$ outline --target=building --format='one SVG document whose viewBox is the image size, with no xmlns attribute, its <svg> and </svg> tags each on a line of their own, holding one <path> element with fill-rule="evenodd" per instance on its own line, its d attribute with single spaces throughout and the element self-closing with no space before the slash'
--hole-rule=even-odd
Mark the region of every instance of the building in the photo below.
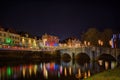
<svg viewBox="0 0 120 80">
<path fill-rule="evenodd" d="M 68 47 L 80 47 L 81 43 L 78 39 L 68 39 L 67 44 Z"/>
<path fill-rule="evenodd" d="M 12 46 L 27 48 L 32 48 L 36 49 L 34 48 L 38 49 L 37 40 L 37 38 L 35 37 L 29 37 L 29 35 L 25 33 L 21 35 L 22 34 L 18 34 L 14 31 L 16 30 L 9 29 L 5 30 L 4 28 L 0 27 L 0 43 L 1 47 L 5 47 L 3 46 L 8 47 L 14 47 Z"/>
<path fill-rule="evenodd" d="M 57 36 L 47 35 L 49 34 L 44 34 L 42 37 L 43 45 L 46 47 L 51 47 L 55 46 L 53 47 L 58 46 L 59 42 L 59 38 Z"/>
<path fill-rule="evenodd" d="M 32 48 L 30 49 L 34 48 L 38 48 L 37 42 L 37 38 L 35 37 L 31 37 L 27 34 L 25 33 L 19 36 L 21 36 L 20 42 L 20 46 L 26 48 Z"/>
<path fill-rule="evenodd" d="M 5 28 L 0 27 L 0 44 L 4 45 L 13 46 L 18 46 L 20 42 L 20 35 L 16 34 L 12 32 L 8 29 L 8 30 L 3 29 Z"/>
</svg>

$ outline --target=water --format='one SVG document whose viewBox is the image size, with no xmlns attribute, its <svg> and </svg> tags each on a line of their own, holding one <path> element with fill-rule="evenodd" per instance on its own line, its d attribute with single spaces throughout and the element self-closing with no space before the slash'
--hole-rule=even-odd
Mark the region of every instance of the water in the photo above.
<svg viewBox="0 0 120 80">
<path fill-rule="evenodd" d="M 47 61 L 49 62 L 42 61 L 42 62 L 38 60 L 36 61 L 23 61 L 25 60 L 21 61 L 4 62 L 0 64 L 0 80 L 34 80 L 32 79 L 39 80 L 78 80 L 88 78 L 91 76 L 104 70 L 113 69 L 116 67 L 116 62 L 110 62 L 99 60 L 101 61 L 87 63 L 81 64 L 80 64 L 76 61 L 65 62 L 61 60 L 59 61 Z"/>
</svg>

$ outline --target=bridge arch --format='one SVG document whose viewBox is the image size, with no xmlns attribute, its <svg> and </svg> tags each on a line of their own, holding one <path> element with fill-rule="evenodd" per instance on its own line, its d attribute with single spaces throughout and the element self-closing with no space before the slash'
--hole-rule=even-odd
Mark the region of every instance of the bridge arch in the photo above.
<svg viewBox="0 0 120 80">
<path fill-rule="evenodd" d="M 80 64 L 83 64 L 87 62 L 90 62 L 90 58 L 88 54 L 84 53 L 78 53 L 75 57 L 76 61 Z"/>
<path fill-rule="evenodd" d="M 104 54 L 102 54 L 98 56 L 98 60 L 111 61 L 116 61 L 116 58 L 114 57 L 110 54 L 102 53 Z"/>
<path fill-rule="evenodd" d="M 71 56 L 67 53 L 65 53 L 61 55 L 61 59 L 65 62 L 69 62 L 71 60 Z"/>
</svg>

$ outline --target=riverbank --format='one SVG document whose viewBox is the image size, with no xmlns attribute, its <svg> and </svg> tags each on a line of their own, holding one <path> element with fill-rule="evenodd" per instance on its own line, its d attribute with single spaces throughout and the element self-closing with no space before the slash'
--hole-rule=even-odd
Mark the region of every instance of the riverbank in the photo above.
<svg viewBox="0 0 120 80">
<path fill-rule="evenodd" d="M 85 80 L 120 80 L 120 66 L 114 69 L 105 71 L 92 76 L 89 78 Z"/>
</svg>

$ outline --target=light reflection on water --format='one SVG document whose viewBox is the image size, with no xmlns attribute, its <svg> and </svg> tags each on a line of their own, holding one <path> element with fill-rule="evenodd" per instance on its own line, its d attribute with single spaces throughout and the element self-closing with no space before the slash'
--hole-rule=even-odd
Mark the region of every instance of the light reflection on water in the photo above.
<svg viewBox="0 0 120 80">
<path fill-rule="evenodd" d="M 61 63 L 59 64 L 54 62 L 50 62 L 44 63 L 42 62 L 35 64 L 36 63 L 32 64 L 33 63 L 29 64 L 22 64 L 16 65 L 12 66 L 14 65 L 9 66 L 9 65 L 6 66 L 4 65 L 0 67 L 0 80 L 15 79 L 19 79 L 17 78 L 23 79 L 36 78 L 40 78 L 42 77 L 44 79 L 48 79 L 52 77 L 52 79 L 61 79 L 69 77 L 71 77 L 71 80 L 73 80 L 73 78 L 78 79 L 87 78 L 94 74 L 104 70 L 111 69 L 115 68 L 116 66 L 116 62 L 111 62 L 103 61 L 105 62 L 101 61 L 95 62 L 86 63 L 81 65 L 76 62 L 74 63 L 70 62 L 66 63 L 61 61 Z"/>
</svg>

